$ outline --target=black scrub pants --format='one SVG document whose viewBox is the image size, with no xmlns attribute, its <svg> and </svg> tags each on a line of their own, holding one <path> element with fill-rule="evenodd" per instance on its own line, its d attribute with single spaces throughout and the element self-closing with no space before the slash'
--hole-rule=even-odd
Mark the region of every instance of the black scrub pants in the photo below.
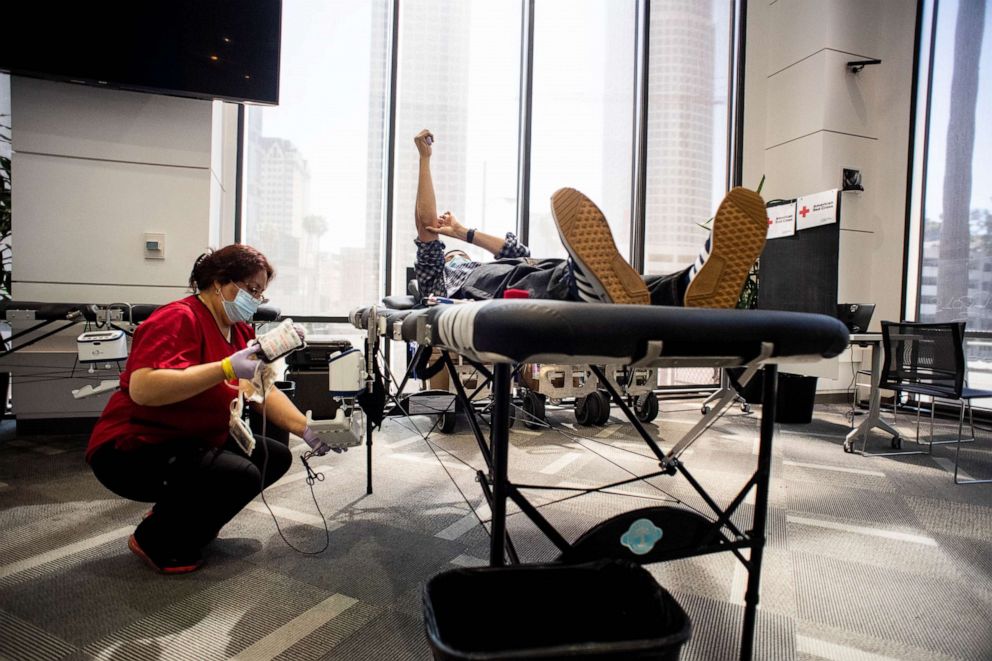
<svg viewBox="0 0 992 661">
<path fill-rule="evenodd" d="M 138 525 L 135 534 L 138 544 L 154 561 L 163 562 L 172 559 L 198 559 L 201 549 L 216 537 L 221 528 L 258 495 L 262 487 L 263 463 L 265 472 L 264 486 L 268 487 L 284 475 L 293 461 L 287 444 L 255 434 L 256 446 L 250 458 L 230 439 L 223 448 L 208 448 L 187 439 L 159 445 L 144 445 L 132 450 L 119 450 L 111 442 L 98 449 L 92 457 L 91 466 L 96 476 L 104 486 L 122 497 L 137 501 L 155 503 L 151 514 Z"/>
<path fill-rule="evenodd" d="M 580 300 L 573 286 L 568 261 L 564 259 L 551 258 L 539 260 L 528 258 L 507 258 L 481 264 L 473 270 L 463 285 L 455 292 L 454 297 L 481 300 L 500 298 L 507 289 L 519 289 L 528 291 L 531 298 L 574 301 Z M 651 305 L 682 306 L 688 279 L 686 269 L 664 276 L 648 275 L 642 276 L 649 291 Z"/>
</svg>

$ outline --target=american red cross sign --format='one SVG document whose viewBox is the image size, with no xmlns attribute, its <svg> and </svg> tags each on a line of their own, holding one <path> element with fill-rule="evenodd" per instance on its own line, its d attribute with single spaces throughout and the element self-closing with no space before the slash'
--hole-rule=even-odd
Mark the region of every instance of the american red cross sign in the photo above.
<svg viewBox="0 0 992 661">
<path fill-rule="evenodd" d="M 803 216 L 804 219 L 809 212 L 810 214 L 810 210 L 804 205 L 802 209 L 798 213 Z"/>
</svg>

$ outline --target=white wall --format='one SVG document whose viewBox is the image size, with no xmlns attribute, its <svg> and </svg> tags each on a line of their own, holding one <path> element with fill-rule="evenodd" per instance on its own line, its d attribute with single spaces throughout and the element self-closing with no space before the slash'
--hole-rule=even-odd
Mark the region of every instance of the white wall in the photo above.
<svg viewBox="0 0 992 661">
<path fill-rule="evenodd" d="M 767 174 L 763 196 L 767 199 L 786 198 L 840 187 L 842 167 L 854 167 L 862 171 L 865 192 L 843 194 L 840 239 L 838 302 L 874 302 L 877 306 L 871 329 L 878 330 L 880 320 L 901 318 L 902 271 L 916 0 L 759 0 L 748 5 L 743 182 L 752 186 Z M 883 61 L 852 75 L 845 66 L 847 60 L 878 59 Z M 821 383 L 821 390 L 846 387 L 851 375 L 845 366 L 837 374 L 838 381 Z"/>
<path fill-rule="evenodd" d="M 16 299 L 37 301 L 163 303 L 183 296 L 193 260 L 208 246 L 217 247 L 233 241 L 234 173 L 236 107 L 225 104 L 15 77 L 11 79 L 13 139 L 13 292 Z M 165 260 L 150 260 L 143 257 L 145 232 L 166 233 Z"/>
</svg>

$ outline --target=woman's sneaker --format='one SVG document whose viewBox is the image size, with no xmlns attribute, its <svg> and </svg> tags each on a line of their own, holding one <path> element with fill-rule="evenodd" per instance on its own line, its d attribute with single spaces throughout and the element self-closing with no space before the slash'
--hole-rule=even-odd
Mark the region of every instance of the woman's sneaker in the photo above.
<svg viewBox="0 0 992 661">
<path fill-rule="evenodd" d="M 749 272 L 761 253 L 765 244 L 768 224 L 765 203 L 757 193 L 738 187 L 730 191 L 720 205 L 712 223 L 711 233 L 703 252 L 689 270 L 689 280 L 683 303 L 686 307 L 735 308 Z"/>
<path fill-rule="evenodd" d="M 128 548 L 152 569 L 162 574 L 181 574 L 193 572 L 202 567 L 203 561 L 199 553 L 191 553 L 189 557 L 158 557 L 158 554 L 151 555 L 142 548 L 136 538 L 135 533 L 128 538 Z"/>
<path fill-rule="evenodd" d="M 642 278 L 621 255 L 617 249 L 605 217 L 598 207 L 581 192 L 570 188 L 562 188 L 553 194 L 551 200 L 552 212 L 563 244 L 570 256 L 572 269 L 578 296 L 584 301 L 637 304 L 650 304 L 650 295 Z"/>
</svg>

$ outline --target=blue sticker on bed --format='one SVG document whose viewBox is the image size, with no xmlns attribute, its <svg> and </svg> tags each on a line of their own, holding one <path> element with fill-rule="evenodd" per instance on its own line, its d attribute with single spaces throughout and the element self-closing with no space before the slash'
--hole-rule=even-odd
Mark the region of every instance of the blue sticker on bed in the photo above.
<svg viewBox="0 0 992 661">
<path fill-rule="evenodd" d="M 620 542 L 632 552 L 637 555 L 643 555 L 649 553 L 663 536 L 663 530 L 655 525 L 651 520 L 642 518 L 633 522 L 630 527 L 621 537 Z"/>
</svg>

